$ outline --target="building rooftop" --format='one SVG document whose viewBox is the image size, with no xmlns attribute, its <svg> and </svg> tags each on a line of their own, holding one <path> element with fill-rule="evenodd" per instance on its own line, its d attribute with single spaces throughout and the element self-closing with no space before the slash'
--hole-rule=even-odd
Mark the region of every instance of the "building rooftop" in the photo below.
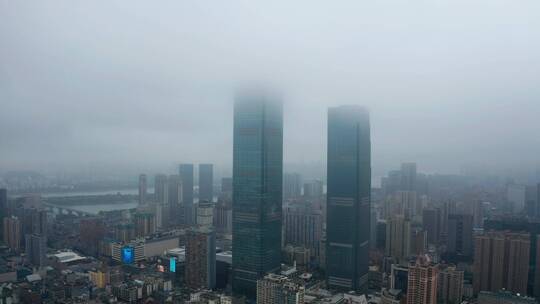
<svg viewBox="0 0 540 304">
<path fill-rule="evenodd" d="M 175 248 L 167 250 L 167 255 L 176 257 L 178 261 L 184 261 L 185 259 L 185 247 L 177 247 L 179 248 Z M 230 251 L 225 251 L 217 253 L 216 254 L 216 261 L 224 262 L 228 264 L 232 264 L 232 252 Z"/>
<path fill-rule="evenodd" d="M 80 255 L 72 251 L 63 251 L 56 254 L 53 254 L 53 256 L 57 258 L 61 263 L 68 263 L 76 261 L 85 260 L 86 260 L 86 257 Z"/>
<path fill-rule="evenodd" d="M 283 282 L 288 280 L 288 277 L 283 275 L 273 274 L 275 273 L 271 273 L 264 276 L 264 279 L 273 281 L 278 282 Z"/>
<path fill-rule="evenodd" d="M 232 264 L 232 251 L 223 251 L 225 252 L 216 253 L 216 261 L 219 261 L 224 262 L 230 264 Z"/>
<path fill-rule="evenodd" d="M 27 276 L 26 277 L 27 281 L 31 283 L 33 282 L 40 281 L 42 279 L 40 275 L 38 274 L 32 274 Z"/>
</svg>

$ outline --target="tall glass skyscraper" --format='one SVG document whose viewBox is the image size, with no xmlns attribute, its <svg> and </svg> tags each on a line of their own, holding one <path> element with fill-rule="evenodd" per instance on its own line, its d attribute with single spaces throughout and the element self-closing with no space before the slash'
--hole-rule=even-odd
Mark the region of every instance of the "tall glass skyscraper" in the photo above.
<svg viewBox="0 0 540 304">
<path fill-rule="evenodd" d="M 194 220 L 194 212 L 193 208 L 194 198 L 193 188 L 194 184 L 194 169 L 193 164 L 179 164 L 179 171 L 180 179 L 182 183 L 182 194 L 184 213 L 185 224 L 189 225 L 193 224 Z"/>
<path fill-rule="evenodd" d="M 327 178 L 327 243 L 326 262 L 327 282 L 330 288 L 366 292 L 368 281 L 370 222 L 371 159 L 369 113 L 364 107 L 350 105 L 330 108 L 328 114 Z"/>
<path fill-rule="evenodd" d="M 233 290 L 235 294 L 245 295 L 249 298 L 254 298 L 256 293 L 256 281 L 268 272 L 277 271 L 280 267 L 282 211 L 283 142 L 283 110 L 281 102 L 272 95 L 255 91 L 242 93 L 237 96 L 234 108 L 233 184 L 233 241 L 232 245 L 233 255 Z"/>
</svg>

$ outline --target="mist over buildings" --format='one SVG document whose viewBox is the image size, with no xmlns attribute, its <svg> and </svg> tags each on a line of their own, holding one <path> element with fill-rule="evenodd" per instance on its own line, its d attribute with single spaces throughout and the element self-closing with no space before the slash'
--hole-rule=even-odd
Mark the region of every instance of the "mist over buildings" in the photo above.
<svg viewBox="0 0 540 304">
<path fill-rule="evenodd" d="M 213 163 L 224 174 L 230 171 L 232 160 L 232 102 L 237 88 L 254 81 L 267 82 L 281 91 L 284 102 L 284 151 L 285 169 L 317 172 L 324 169 L 326 157 L 326 115 L 328 107 L 343 104 L 360 104 L 369 108 L 371 116 L 373 175 L 378 176 L 406 161 L 418 162 L 420 171 L 457 173 L 463 168 L 477 167 L 503 171 L 535 168 L 539 165 L 540 137 L 536 134 L 540 127 L 540 25 L 538 1 L 344 1 L 339 4 L 322 1 L 273 1 L 267 4 L 244 1 L 123 1 L 56 1 L 38 2 L 0 1 L 0 170 L 80 170 L 137 172 L 173 169 L 178 162 Z"/>
</svg>

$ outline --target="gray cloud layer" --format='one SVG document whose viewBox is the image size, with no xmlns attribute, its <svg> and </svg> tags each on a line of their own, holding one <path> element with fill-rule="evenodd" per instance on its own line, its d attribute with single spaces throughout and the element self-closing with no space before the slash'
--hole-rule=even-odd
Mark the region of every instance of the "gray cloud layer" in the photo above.
<svg viewBox="0 0 540 304">
<path fill-rule="evenodd" d="M 68 167 L 101 164 L 140 168 L 168 165 L 181 161 L 214 162 L 225 168 L 230 166 L 232 151 L 232 98 L 235 87 L 254 80 L 266 80 L 283 90 L 285 98 L 285 160 L 289 163 L 325 162 L 326 108 L 331 105 L 358 103 L 370 107 L 372 118 L 373 164 L 377 176 L 404 161 L 417 161 L 423 170 L 455 172 L 465 163 L 505 166 L 525 166 L 538 164 L 540 152 L 540 27 L 540 2 L 534 0 L 420 1 L 53 1 L 0 1 L 0 169 Z"/>
</svg>

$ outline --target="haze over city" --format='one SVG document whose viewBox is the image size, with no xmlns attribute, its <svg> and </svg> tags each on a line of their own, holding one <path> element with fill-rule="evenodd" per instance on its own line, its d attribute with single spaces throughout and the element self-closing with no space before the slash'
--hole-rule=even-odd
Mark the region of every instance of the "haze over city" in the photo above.
<svg viewBox="0 0 540 304">
<path fill-rule="evenodd" d="M 169 0 L 19 1 L 0 0 L 0 304 L 411 304 L 540 304 L 540 93 L 540 2 L 536 0 L 442 0 L 246 1 Z"/>
<path fill-rule="evenodd" d="M 94 1 L 0 2 L 0 170 L 73 171 L 93 169 L 97 171 L 154 172 L 166 169 L 173 171 L 178 162 L 214 162 L 218 171 L 230 174 L 232 163 L 232 106 L 236 88 L 253 83 L 266 83 L 280 91 L 284 101 L 284 167 L 323 172 L 326 160 L 326 112 L 328 107 L 343 104 L 364 105 L 370 110 L 372 135 L 373 177 L 379 177 L 402 162 L 415 161 L 422 172 L 459 173 L 464 168 L 474 166 L 502 172 L 506 170 L 534 172 L 539 165 L 540 138 L 534 134 L 540 127 L 540 22 L 538 1 L 482 1 L 345 1 L 337 3 L 320 1 L 273 1 L 268 3 L 244 1 L 132 1 L 126 2 Z"/>
</svg>

